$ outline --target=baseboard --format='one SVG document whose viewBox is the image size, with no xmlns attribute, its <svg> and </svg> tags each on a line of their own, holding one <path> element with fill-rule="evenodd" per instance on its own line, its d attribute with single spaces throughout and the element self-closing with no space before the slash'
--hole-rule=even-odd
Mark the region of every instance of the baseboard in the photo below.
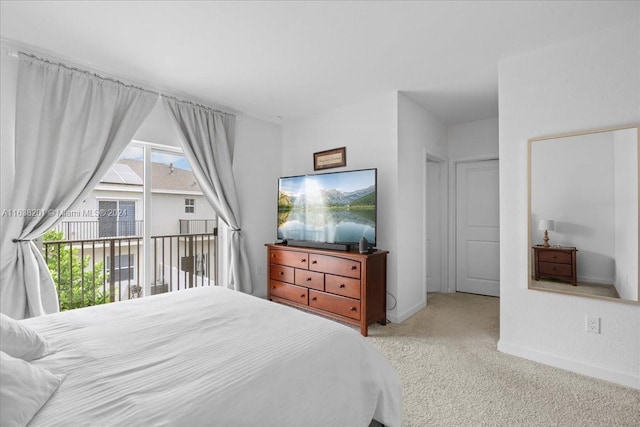
<svg viewBox="0 0 640 427">
<path fill-rule="evenodd" d="M 426 307 L 426 301 L 424 301 L 412 307 L 408 310 L 399 315 L 388 315 L 388 319 L 393 323 L 401 323 L 409 318 L 421 310 Z"/>
<path fill-rule="evenodd" d="M 635 389 L 640 390 L 640 377 L 586 364 L 578 361 L 562 358 L 554 355 L 516 346 L 499 341 L 497 347 L 498 351 L 523 358 L 583 375 L 600 379 Z"/>
</svg>

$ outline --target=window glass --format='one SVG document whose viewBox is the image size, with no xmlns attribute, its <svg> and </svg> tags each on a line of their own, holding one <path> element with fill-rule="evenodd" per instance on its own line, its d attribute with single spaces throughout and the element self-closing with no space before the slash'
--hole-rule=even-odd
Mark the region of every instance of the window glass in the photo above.
<svg viewBox="0 0 640 427">
<path fill-rule="evenodd" d="M 61 310 L 119 301 L 198 286 L 209 286 L 215 284 L 217 268 L 217 219 L 214 211 L 205 198 L 184 155 L 170 147 L 157 148 L 156 144 L 133 141 L 76 210 L 71 211 L 43 237 L 43 253 L 55 282 Z"/>
<path fill-rule="evenodd" d="M 195 213 L 195 199 L 192 199 L 189 198 L 185 199 L 185 213 Z"/>
<path fill-rule="evenodd" d="M 99 232 L 99 237 L 113 237 L 136 236 L 136 230 L 135 201 L 117 200 L 119 201 L 100 200 L 98 203 L 99 208 L 98 212 Z"/>
<path fill-rule="evenodd" d="M 99 209 L 98 211 L 99 233 L 99 237 L 112 237 L 117 236 L 117 215 L 113 215 L 117 210 L 117 201 L 106 201 L 102 200 L 98 202 Z"/>
</svg>

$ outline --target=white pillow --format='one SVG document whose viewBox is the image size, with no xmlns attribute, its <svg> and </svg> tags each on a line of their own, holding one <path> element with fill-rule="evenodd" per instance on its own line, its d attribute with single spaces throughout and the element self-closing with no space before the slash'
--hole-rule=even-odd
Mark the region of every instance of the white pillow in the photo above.
<svg viewBox="0 0 640 427">
<path fill-rule="evenodd" d="M 0 312 L 0 350 L 11 356 L 23 359 L 28 361 L 33 360 L 55 352 L 39 333 L 30 327 Z"/>
<path fill-rule="evenodd" d="M 55 375 L 48 371 L 23 360 L 11 357 L 4 352 L 0 352 L 0 382 L 2 386 L 0 390 L 0 426 L 25 426 L 56 391 L 66 375 Z"/>
</svg>

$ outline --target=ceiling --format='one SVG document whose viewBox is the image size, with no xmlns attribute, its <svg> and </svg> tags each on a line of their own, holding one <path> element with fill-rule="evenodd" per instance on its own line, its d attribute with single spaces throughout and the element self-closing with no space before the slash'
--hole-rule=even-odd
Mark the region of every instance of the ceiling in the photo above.
<svg viewBox="0 0 640 427">
<path fill-rule="evenodd" d="M 592 1 L 410 1 L 341 2 L 337 1 L 235 1 L 0 1 L 1 37 L 5 43 L 66 61 L 162 92 L 270 121 L 294 121 L 344 105 L 354 103 L 386 91 L 401 90 L 446 124 L 452 124 L 498 116 L 498 86 L 497 63 L 501 59 L 574 38 L 637 18 L 640 11 L 640 2 Z"/>
</svg>

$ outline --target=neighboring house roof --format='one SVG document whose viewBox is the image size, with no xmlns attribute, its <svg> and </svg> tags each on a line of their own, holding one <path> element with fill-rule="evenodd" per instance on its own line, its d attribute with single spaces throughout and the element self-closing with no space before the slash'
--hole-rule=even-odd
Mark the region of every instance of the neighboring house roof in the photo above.
<svg viewBox="0 0 640 427">
<path fill-rule="evenodd" d="M 109 169 L 109 170 L 101 180 L 101 183 L 123 184 L 130 185 L 143 185 L 143 181 L 142 177 L 137 174 L 133 171 L 129 165 L 118 162 Z"/>
<path fill-rule="evenodd" d="M 163 163 L 151 162 L 151 168 L 152 174 L 151 178 L 152 186 L 152 190 L 184 191 L 191 192 L 202 192 L 192 171 L 178 168 Z M 143 186 L 143 180 L 144 162 L 141 160 L 129 159 L 120 159 L 105 175 L 100 182 L 102 184 L 113 184 Z"/>
</svg>

